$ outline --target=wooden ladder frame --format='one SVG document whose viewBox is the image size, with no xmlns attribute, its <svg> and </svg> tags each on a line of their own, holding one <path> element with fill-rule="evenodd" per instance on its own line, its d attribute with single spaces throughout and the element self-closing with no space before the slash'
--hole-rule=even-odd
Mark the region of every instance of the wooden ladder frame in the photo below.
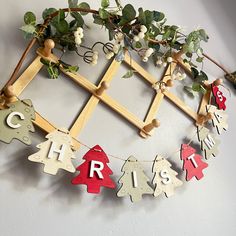
<svg viewBox="0 0 236 236">
<path fill-rule="evenodd" d="M 132 124 L 139 129 L 141 137 L 146 138 L 152 135 L 153 128 L 159 126 L 154 123 L 156 116 L 162 102 L 165 97 L 180 109 L 188 116 L 194 120 L 195 124 L 203 123 L 206 112 L 205 106 L 210 103 L 211 91 L 210 86 L 207 86 L 207 93 L 203 96 L 197 113 L 194 111 L 175 95 L 171 93 L 168 87 L 163 90 L 161 89 L 157 90 L 156 94 L 151 104 L 144 120 L 141 120 L 105 92 L 115 75 L 122 63 L 115 60 L 114 58 L 97 86 L 92 83 L 80 74 L 75 74 L 64 70 L 63 67 L 60 67 L 61 72 L 65 74 L 69 78 L 88 91 L 92 95 L 69 130 L 70 134 L 73 139 L 73 148 L 77 151 L 80 147 L 80 143 L 77 138 L 98 104 L 101 101 Z M 58 58 L 51 52 L 52 48 L 43 48 L 37 50 L 38 55 L 17 80 L 13 84 L 14 92 L 17 98 L 35 77 L 44 65 L 40 62 L 41 58 L 54 62 L 58 62 Z M 174 62 L 169 64 L 160 81 L 158 80 L 142 67 L 126 53 L 123 62 L 129 65 L 134 70 L 147 82 L 152 86 L 159 82 L 165 83 L 171 79 L 171 70 L 173 71 L 177 64 L 179 65 L 188 73 L 190 72 L 189 68 L 185 66 L 180 57 L 173 57 L 175 58 Z M 47 133 L 49 133 L 58 128 L 46 119 L 36 112 L 36 119 L 33 121 L 35 125 Z"/>
</svg>

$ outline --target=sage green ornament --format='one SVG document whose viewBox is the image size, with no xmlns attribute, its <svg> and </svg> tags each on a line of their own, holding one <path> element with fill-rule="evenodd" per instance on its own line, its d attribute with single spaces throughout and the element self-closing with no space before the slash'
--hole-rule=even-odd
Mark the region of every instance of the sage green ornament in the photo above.
<svg viewBox="0 0 236 236">
<path fill-rule="evenodd" d="M 0 141 L 2 141 L 9 144 L 13 139 L 17 139 L 27 145 L 31 144 L 30 136 L 29 135 L 29 131 L 34 132 L 35 130 L 33 125 L 32 120 L 35 120 L 35 113 L 31 100 L 26 99 L 28 100 L 17 101 L 12 103 L 8 105 L 9 108 L 1 110 L 0 111 Z"/>
<path fill-rule="evenodd" d="M 197 128 L 197 132 L 199 141 L 201 144 L 201 150 L 204 151 L 204 155 L 207 160 L 213 156 L 217 156 L 219 151 L 218 152 L 218 147 L 220 143 L 220 141 L 215 138 L 215 136 L 210 133 L 210 130 L 202 126 L 198 126 Z"/>
<path fill-rule="evenodd" d="M 126 161 L 123 167 L 122 168 L 122 172 L 124 172 L 123 176 L 121 177 L 119 181 L 122 185 L 117 194 L 118 197 L 123 197 L 129 195 L 132 202 L 136 202 L 141 200 L 143 194 L 153 194 L 153 190 L 149 185 L 148 183 L 149 179 L 145 174 L 141 164 L 138 161 L 135 157 L 131 156 Z"/>
</svg>

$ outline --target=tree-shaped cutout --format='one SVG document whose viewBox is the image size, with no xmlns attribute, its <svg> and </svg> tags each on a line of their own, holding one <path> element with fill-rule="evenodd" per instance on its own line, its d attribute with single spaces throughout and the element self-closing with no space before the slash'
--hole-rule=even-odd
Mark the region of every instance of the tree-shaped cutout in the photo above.
<svg viewBox="0 0 236 236">
<path fill-rule="evenodd" d="M 213 114 L 213 116 L 212 121 L 213 125 L 216 129 L 219 135 L 221 134 L 224 129 L 226 131 L 228 129 L 228 125 L 227 121 L 228 117 L 225 111 L 217 109 L 217 107 L 212 105 L 207 105 L 206 109 L 208 113 L 209 112 Z"/>
<path fill-rule="evenodd" d="M 130 195 L 130 198 L 132 202 L 136 202 L 141 200 L 143 194 L 153 194 L 153 190 L 149 185 L 148 183 L 149 179 L 145 174 L 141 164 L 138 161 L 135 157 L 131 156 L 126 161 L 123 167 L 122 168 L 122 172 L 124 172 L 123 176 L 119 179 L 119 183 L 122 184 L 122 185 L 117 194 L 118 197 L 122 197 Z"/>
<path fill-rule="evenodd" d="M 75 177 L 72 181 L 72 184 L 76 185 L 81 184 L 87 185 L 87 192 L 96 194 L 100 193 L 100 187 L 103 186 L 109 188 L 114 188 L 117 186 L 116 185 L 110 177 L 113 173 L 111 169 L 108 167 L 107 163 L 109 163 L 109 159 L 105 153 L 99 145 L 96 145 L 84 155 L 83 159 L 86 161 L 76 168 L 76 170 L 80 171 L 79 175 Z"/>
<path fill-rule="evenodd" d="M 29 131 L 34 132 L 35 130 L 31 120 L 35 120 L 35 113 L 31 100 L 26 100 L 18 101 L 11 103 L 7 109 L 0 110 L 0 141 L 2 141 L 6 143 L 10 143 L 13 139 L 17 139 L 25 144 L 30 145 L 31 143 L 30 137 L 29 135 Z"/>
<path fill-rule="evenodd" d="M 165 193 L 166 197 L 169 197 L 175 194 L 174 193 L 175 188 L 180 186 L 184 183 L 176 177 L 179 174 L 171 168 L 171 163 L 164 158 L 160 156 L 157 156 L 155 160 L 153 165 L 152 172 L 155 173 L 152 183 L 155 185 L 154 194 L 155 197 L 159 196 L 160 194 Z"/>
<path fill-rule="evenodd" d="M 58 169 L 63 169 L 69 172 L 75 172 L 75 169 L 71 161 L 71 159 L 75 158 L 74 153 L 71 147 L 72 147 L 72 139 L 66 130 L 62 129 L 58 130 L 56 130 L 48 134 L 46 137 L 48 140 L 36 146 L 40 149 L 37 153 L 35 153 L 28 157 L 30 161 L 44 164 L 44 172 L 49 174 L 56 175 L 58 171 Z"/>
<path fill-rule="evenodd" d="M 210 130 L 202 126 L 198 126 L 197 130 L 199 142 L 201 143 L 201 150 L 204 151 L 205 159 L 207 159 L 207 160 L 213 156 L 217 156 L 218 152 L 218 147 L 220 143 L 220 141 L 215 138 L 215 136 L 210 133 Z"/>
<path fill-rule="evenodd" d="M 204 169 L 208 167 L 208 164 L 202 161 L 203 157 L 201 155 L 197 154 L 196 155 L 196 150 L 187 144 L 182 144 L 181 149 L 181 158 L 183 161 L 183 170 L 186 170 L 186 180 L 188 181 L 192 179 L 194 177 L 198 180 L 202 179 L 204 177 L 203 173 L 203 169 Z"/>
</svg>

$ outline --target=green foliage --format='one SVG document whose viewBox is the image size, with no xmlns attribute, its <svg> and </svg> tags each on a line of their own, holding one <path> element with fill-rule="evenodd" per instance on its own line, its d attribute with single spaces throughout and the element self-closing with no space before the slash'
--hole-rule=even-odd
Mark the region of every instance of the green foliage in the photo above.
<svg viewBox="0 0 236 236">
<path fill-rule="evenodd" d="M 36 23 L 36 17 L 34 13 L 32 12 L 26 12 L 24 16 L 24 21 L 26 25 L 35 25 Z"/>
<path fill-rule="evenodd" d="M 78 7 L 79 8 L 86 9 L 90 9 L 90 5 L 88 3 L 84 2 L 83 2 L 79 4 Z M 81 12 L 81 15 L 86 15 L 89 13 L 85 12 Z"/>
<path fill-rule="evenodd" d="M 127 73 L 123 75 L 122 78 L 130 78 L 134 75 L 134 71 L 133 70 L 129 70 L 126 72 Z"/>
<path fill-rule="evenodd" d="M 101 3 L 101 7 L 103 8 L 107 8 L 110 4 L 109 0 L 102 0 Z"/>
<path fill-rule="evenodd" d="M 122 10 L 122 16 L 120 21 L 120 25 L 123 25 L 135 19 L 136 15 L 136 12 L 134 8 L 131 4 L 127 4 Z"/>
</svg>

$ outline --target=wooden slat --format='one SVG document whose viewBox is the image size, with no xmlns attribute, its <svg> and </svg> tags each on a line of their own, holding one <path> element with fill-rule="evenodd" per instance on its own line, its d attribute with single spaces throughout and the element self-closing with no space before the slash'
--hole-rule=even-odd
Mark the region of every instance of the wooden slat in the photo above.
<svg viewBox="0 0 236 236">
<path fill-rule="evenodd" d="M 14 87 L 14 93 L 17 95 L 15 96 L 19 96 L 28 85 L 35 77 L 41 69 L 43 66 L 43 65 L 40 61 L 40 56 L 37 56 L 35 59 L 29 66 L 15 82 L 13 85 Z"/>
<path fill-rule="evenodd" d="M 82 111 L 74 123 L 70 130 L 70 134 L 75 137 L 77 137 L 84 127 L 87 122 L 91 116 L 94 110 L 98 103 L 99 103 L 100 99 L 95 96 L 92 95 Z M 114 59 L 113 60 L 111 64 L 101 80 L 98 86 L 104 81 L 110 83 L 118 69 L 120 65 L 121 64 Z"/>
<path fill-rule="evenodd" d="M 195 112 L 180 99 L 176 96 L 170 92 L 169 91 L 165 91 L 163 92 L 166 97 L 180 109 L 193 119 L 196 121 L 198 120 L 198 114 Z"/>
<path fill-rule="evenodd" d="M 124 62 L 126 63 L 139 74 L 148 82 L 153 85 L 154 84 L 158 81 L 158 80 L 142 67 L 133 59 L 127 54 L 129 53 L 126 53 L 125 56 Z"/>
<path fill-rule="evenodd" d="M 88 91 L 98 98 L 112 109 L 118 113 L 129 121 L 134 125 L 140 129 L 142 129 L 144 126 L 144 122 L 142 121 L 124 107 L 117 102 L 105 93 L 98 97 L 96 94 L 97 87 L 89 81 L 82 76 L 78 74 L 74 74 L 63 70 L 61 71 L 77 83 L 81 85 L 83 87 Z"/>
<path fill-rule="evenodd" d="M 38 113 L 36 111 L 35 115 L 36 115 L 35 121 L 34 119 L 33 123 L 42 130 L 47 133 L 49 133 L 57 129 L 57 127 L 52 124 L 44 118 Z M 73 147 L 74 150 L 78 150 L 80 147 L 81 146 L 79 142 L 76 138 L 72 137 Z"/>
<path fill-rule="evenodd" d="M 201 102 L 198 109 L 198 114 L 202 115 L 206 115 L 207 114 L 206 107 L 210 102 L 211 96 L 211 89 L 207 89 L 207 91 L 202 97 Z"/>
</svg>

